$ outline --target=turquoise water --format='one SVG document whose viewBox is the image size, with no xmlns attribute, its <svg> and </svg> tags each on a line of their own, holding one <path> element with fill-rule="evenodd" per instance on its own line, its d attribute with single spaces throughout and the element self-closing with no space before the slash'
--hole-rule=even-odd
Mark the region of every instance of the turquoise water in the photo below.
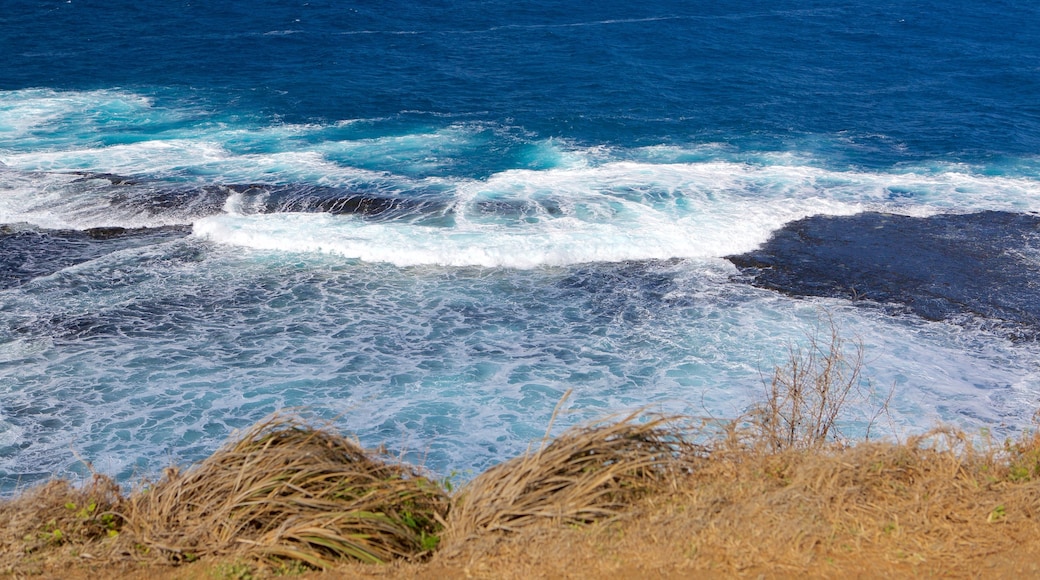
<svg viewBox="0 0 1040 580">
<path fill-rule="evenodd" d="M 280 408 L 299 408 L 441 473 L 472 473 L 519 452 L 544 433 L 557 401 L 572 389 L 555 429 L 639 407 L 719 417 L 735 417 L 760 395 L 763 377 L 813 328 L 823 309 L 865 346 L 869 381 L 893 392 L 889 432 L 915 431 L 942 420 L 967 428 L 1023 429 L 1040 403 L 1037 348 L 970 324 L 929 322 L 835 299 L 794 299 L 744 285 L 725 256 L 753 250 L 784 224 L 803 217 L 881 211 L 920 216 L 982 210 L 1040 212 L 1040 12 L 1023 2 L 803 3 L 602 3 L 580 7 L 555 2 L 261 3 L 231 7 L 74 2 L 14 2 L 0 17 L 0 191 L 0 261 L 11 279 L 0 292 L 0 487 L 7 490 L 52 476 L 84 473 L 76 453 L 123 482 L 205 456 L 233 432 Z M 72 234 L 95 228 L 167 228 L 133 242 L 84 241 Z M 847 416 L 850 432 L 862 429 L 862 413 Z"/>
</svg>

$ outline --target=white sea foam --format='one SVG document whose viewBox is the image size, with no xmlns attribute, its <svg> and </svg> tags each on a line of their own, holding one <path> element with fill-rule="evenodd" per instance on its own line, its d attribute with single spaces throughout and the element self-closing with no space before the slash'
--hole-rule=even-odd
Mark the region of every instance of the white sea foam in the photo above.
<svg viewBox="0 0 1040 580">
<path fill-rule="evenodd" d="M 370 166 L 378 156 L 419 158 L 426 136 L 415 136 L 387 141 L 322 143 L 298 150 L 248 153 L 235 152 L 219 140 L 178 139 L 158 140 L 105 147 L 3 154 L 0 187 L 8 193 L 0 204 L 0 220 L 27 221 L 41 226 L 90 227 L 101 225 L 137 226 L 184 223 L 184 215 L 133 215 L 112 207 L 104 192 L 92 191 L 64 172 L 103 172 L 133 176 L 178 184 L 312 184 L 395 197 L 433 191 L 453 201 L 465 221 L 497 202 L 535 207 L 555 204 L 564 211 L 562 215 L 545 214 L 523 216 L 548 222 L 561 217 L 604 223 L 639 238 L 632 241 L 671 248 L 661 253 L 678 256 L 711 255 L 747 248 L 743 240 L 761 243 L 764 234 L 790 220 L 818 213 L 846 214 L 854 211 L 875 210 L 923 216 L 945 211 L 989 210 L 1040 211 L 1040 181 L 1028 178 L 992 176 L 949 170 L 926 173 L 893 173 L 834 171 L 807 165 L 748 164 L 725 161 L 661 162 L 661 157 L 682 157 L 678 153 L 655 151 L 645 156 L 655 160 L 609 161 L 611 157 L 628 156 L 632 153 L 568 147 L 564 144 L 541 142 L 531 153 L 545 169 L 517 169 L 498 172 L 483 180 L 464 177 L 416 177 L 362 168 L 327 158 L 349 152 L 358 157 L 369 144 L 379 150 L 364 161 Z M 478 232 L 459 225 L 461 236 L 486 234 L 494 216 L 485 216 Z M 713 230 L 730 233 L 733 244 L 704 242 Z M 663 228 L 664 244 L 655 233 L 645 240 L 637 230 L 650 227 Z M 618 239 L 616 232 L 579 231 L 574 235 Z M 531 228 L 509 243 L 522 243 L 523 235 L 544 233 Z M 448 252 L 461 251 L 447 236 Z M 424 162 L 408 161 L 409 174 Z M 558 254 L 548 262 L 571 262 Z M 700 240 L 677 242 L 691 233 Z M 307 132 L 314 129 L 302 126 L 286 130 Z M 494 240 L 486 237 L 477 243 L 494 245 Z M 439 134 L 434 143 L 451 139 Z"/>
<path fill-rule="evenodd" d="M 770 232 L 788 220 L 806 216 L 827 205 L 833 213 L 855 213 L 856 206 L 839 207 L 817 199 L 806 203 L 771 206 L 714 207 L 697 216 L 673 216 L 622 201 L 619 207 L 593 209 L 631 213 L 619 219 L 591 221 L 574 217 L 560 217 L 510 226 L 469 221 L 452 228 L 433 227 L 405 222 L 369 222 L 357 217 L 316 214 L 221 215 L 202 218 L 194 223 L 194 234 L 216 242 L 267 250 L 290 252 L 318 252 L 371 262 L 386 262 L 399 266 L 434 265 L 526 268 L 596 262 L 678 258 L 713 258 L 750 250 L 767 239 Z"/>
<path fill-rule="evenodd" d="M 266 250 L 323 253 L 400 265 L 502 266 L 522 268 L 601 261 L 682 258 L 713 258 L 748 251 L 763 243 L 773 231 L 790 221 L 815 214 L 846 215 L 869 209 L 924 216 L 945 210 L 1040 208 L 1040 184 L 1028 180 L 949 173 L 922 176 L 828 171 L 808 166 L 756 166 L 723 162 L 660 164 L 626 161 L 546 170 L 508 170 L 484 180 L 456 180 L 451 197 L 456 216 L 452 227 L 431 227 L 403 221 L 374 222 L 354 217 L 291 214 L 210 216 L 195 223 L 195 235 L 214 241 Z"/>
<path fill-rule="evenodd" d="M 436 241 L 411 232 L 395 232 L 393 236 L 419 245 L 393 254 L 422 254 L 435 263 L 567 263 L 604 254 L 591 248 L 583 254 L 565 248 L 597 238 L 608 244 L 626 240 L 649 247 L 643 254 L 682 256 L 720 255 L 763 240 L 764 232 L 804 215 L 874 209 L 921 216 L 943 211 L 1040 211 L 1040 183 L 1035 176 L 1015 177 L 987 175 L 969 167 L 945 164 L 891 172 L 841 171 L 821 168 L 809 155 L 795 152 L 739 154 L 720 142 L 689 147 L 662 145 L 630 149 L 578 145 L 565 139 L 533 140 L 523 146 L 516 161 L 531 169 L 504 170 L 483 178 L 450 174 L 455 163 L 490 147 L 516 146 L 518 135 L 502 127 L 460 122 L 410 133 L 372 136 L 371 128 L 356 133 L 357 122 L 253 125 L 194 118 L 190 109 L 158 108 L 150 97 L 119 91 L 64 92 L 44 89 L 0 92 L 0 186 L 7 194 L 0 204 L 0 219 L 63 227 L 159 225 L 193 219 L 196 215 L 142 215 L 111 207 L 109 192 L 74 184 L 76 180 L 44 173 L 99 172 L 184 184 L 293 184 L 329 186 L 393 197 L 435 192 L 455 203 L 461 219 L 457 232 L 433 234 L 448 244 L 441 253 L 428 247 Z M 496 239 L 493 216 L 474 217 L 495 200 L 534 208 L 547 202 L 563 209 L 562 215 L 538 213 L 521 217 L 547 222 L 564 217 L 583 222 L 568 239 L 564 222 L 505 231 Z M 160 133 L 137 133 L 130 141 L 98 146 L 93 136 L 116 128 L 133 134 L 142 117 L 166 120 Z M 534 251 L 537 256 L 523 260 L 500 257 L 499 242 Z M 314 251 L 314 245 L 267 240 L 263 247 Z M 339 242 L 322 250 L 353 255 L 360 253 Z M 385 231 L 360 236 L 374 243 L 385 243 Z M 544 235 L 551 240 L 531 245 L 526 237 Z M 255 225 L 254 242 L 272 224 Z M 642 254 L 634 251 L 606 253 L 634 257 Z M 212 224 L 200 224 L 199 233 L 208 232 Z M 238 222 L 232 229 L 239 231 L 251 227 Z M 660 232 L 640 233 L 645 228 L 658 228 Z M 511 225 L 506 216 L 497 225 Z M 725 231 L 734 241 L 723 242 Z"/>
<path fill-rule="evenodd" d="M 48 89 L 27 89 L 14 91 L 0 91 L 0 141 L 26 140 L 41 132 L 47 134 L 48 138 L 62 141 L 61 133 L 76 133 L 77 126 L 87 124 L 96 126 L 99 119 L 131 118 L 152 106 L 152 99 L 141 95 L 113 90 L 81 91 L 59 91 Z"/>
</svg>

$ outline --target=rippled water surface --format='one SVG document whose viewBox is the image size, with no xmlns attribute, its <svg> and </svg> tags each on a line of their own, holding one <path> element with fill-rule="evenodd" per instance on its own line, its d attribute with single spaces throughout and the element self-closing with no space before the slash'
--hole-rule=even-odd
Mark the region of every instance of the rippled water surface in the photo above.
<svg viewBox="0 0 1040 580">
<path fill-rule="evenodd" d="M 760 395 L 763 377 L 829 312 L 846 336 L 864 342 L 868 380 L 893 392 L 889 430 L 915 431 L 942 420 L 969 429 L 989 426 L 1011 432 L 1027 427 L 1040 402 L 1038 348 L 977 318 L 935 319 L 842 296 L 799 298 L 752 286 L 726 257 L 754 251 L 796 219 L 877 212 L 918 218 L 996 210 L 1014 215 L 1040 212 L 1040 11 L 1026 2 L 835 2 L 815 7 L 786 2 L 692 3 L 430 2 L 263 2 L 229 6 L 179 2 L 156 4 L 77 1 L 14 2 L 0 18 L 0 292 L 0 489 L 85 471 L 76 453 L 123 482 L 205 456 L 233 432 L 280 408 L 299 408 L 441 473 L 473 473 L 521 451 L 543 435 L 559 398 L 573 390 L 554 429 L 640 407 L 725 418 L 740 414 Z M 1031 294 L 1037 257 L 1026 237 L 998 229 L 991 238 L 1024 268 L 986 291 L 1011 301 Z M 940 254 L 920 260 L 924 279 L 950 265 Z M 868 246 L 884 233 L 871 230 L 846 243 Z M 852 433 L 862 428 L 863 414 L 854 408 L 846 419 Z"/>
</svg>

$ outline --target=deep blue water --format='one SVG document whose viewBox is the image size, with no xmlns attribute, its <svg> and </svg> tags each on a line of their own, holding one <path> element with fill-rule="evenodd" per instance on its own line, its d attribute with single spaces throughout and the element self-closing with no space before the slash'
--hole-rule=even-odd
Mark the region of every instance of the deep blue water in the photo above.
<svg viewBox="0 0 1040 580">
<path fill-rule="evenodd" d="M 894 388 L 892 430 L 919 429 L 937 421 L 1021 430 L 1040 403 L 1040 354 L 1033 343 L 1010 340 L 981 321 L 935 321 L 835 298 L 797 299 L 745 285 L 725 256 L 754 250 L 785 224 L 807 216 L 885 212 L 913 216 L 993 210 L 1040 212 L 1040 5 L 1022 1 L 658 2 L 236 2 L 10 1 L 0 14 L 0 268 L 0 489 L 82 470 L 71 448 L 124 481 L 204 456 L 233 431 L 279 408 L 304 406 L 373 444 L 383 443 L 441 473 L 475 471 L 518 452 L 545 430 L 554 405 L 568 388 L 575 391 L 557 428 L 644 405 L 699 415 L 734 417 L 756 398 L 763 374 L 811 329 L 823 307 L 867 347 L 871 381 Z M 1040 263 L 1040 253 L 1023 241 L 1014 259 L 1027 270 Z M 944 268 L 939 256 L 921 268 Z"/>
<path fill-rule="evenodd" d="M 276 120 L 291 123 L 387 118 L 398 120 L 402 129 L 431 116 L 501 123 L 549 137 L 620 146 L 722 142 L 743 149 L 819 151 L 830 161 L 882 169 L 904 161 L 956 160 L 974 163 L 1009 157 L 1034 157 L 1039 139 L 1040 8 L 1027 2 L 652 2 L 634 6 L 626 2 L 569 3 L 443 2 L 263 2 L 231 6 L 186 2 L 148 3 L 78 2 L 8 2 L 2 17 L 4 62 L 0 84 L 5 89 L 40 87 L 77 90 L 122 88 L 160 98 L 167 106 L 197 106 L 216 118 Z"/>
</svg>

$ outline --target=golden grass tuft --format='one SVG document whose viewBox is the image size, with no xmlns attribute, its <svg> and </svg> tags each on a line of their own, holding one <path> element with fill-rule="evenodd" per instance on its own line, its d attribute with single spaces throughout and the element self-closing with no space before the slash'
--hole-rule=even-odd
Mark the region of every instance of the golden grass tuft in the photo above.
<svg viewBox="0 0 1040 580">
<path fill-rule="evenodd" d="M 490 468 L 459 490 L 450 513 L 447 540 L 455 545 L 475 535 L 504 531 L 509 532 L 544 523 L 559 525 L 580 524 L 611 518 L 624 511 L 638 497 L 671 481 L 694 456 L 694 446 L 686 439 L 686 431 L 675 417 L 656 416 L 640 422 L 640 415 L 631 415 L 619 421 L 572 428 L 537 450 Z"/>
<path fill-rule="evenodd" d="M 252 427 L 245 435 L 185 472 L 170 468 L 161 481 L 132 495 L 128 502 L 125 530 L 136 546 L 136 552 L 158 552 L 178 562 L 211 555 L 246 554 L 265 558 L 297 560 L 324 569 L 345 558 L 378 563 L 396 558 L 419 559 L 436 547 L 449 500 L 442 488 L 411 467 L 375 459 L 349 439 L 323 429 L 312 429 L 291 418 L 275 417 Z"/>
</svg>

